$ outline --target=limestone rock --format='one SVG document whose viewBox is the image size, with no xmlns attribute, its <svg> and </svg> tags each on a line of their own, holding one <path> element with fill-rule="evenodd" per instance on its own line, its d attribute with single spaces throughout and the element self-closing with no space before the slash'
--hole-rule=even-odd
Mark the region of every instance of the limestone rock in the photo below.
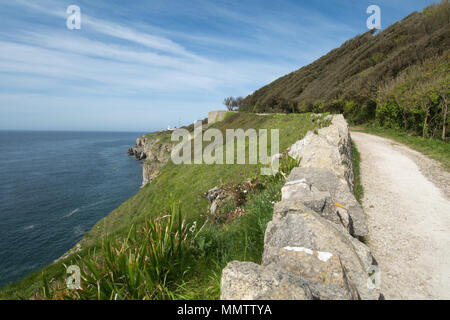
<svg viewBox="0 0 450 320">
<path fill-rule="evenodd" d="M 224 300 L 326 300 L 350 300 L 359 298 L 358 294 L 353 287 L 344 288 L 337 284 L 309 280 L 291 272 L 285 270 L 281 267 L 275 264 L 271 264 L 267 266 L 262 266 L 249 262 L 241 262 L 233 261 L 228 264 L 222 273 L 221 288 L 221 299 Z"/>
<path fill-rule="evenodd" d="M 313 210 L 334 223 L 342 223 L 334 207 L 331 195 L 328 191 L 321 191 L 308 182 L 304 179 L 299 180 L 294 180 L 287 182 L 281 191 L 282 193 L 282 202 L 287 201 L 294 201 L 301 202 L 304 206 Z"/>
<path fill-rule="evenodd" d="M 171 143 L 161 143 L 160 138 L 153 138 L 146 136 L 141 136 L 136 141 L 136 145 L 130 148 L 127 154 L 134 157 L 140 161 L 144 161 L 143 166 L 143 186 L 152 181 L 155 177 L 159 175 L 160 169 L 169 161 L 171 152 L 173 147 Z"/>
<path fill-rule="evenodd" d="M 304 185 L 309 185 L 311 190 L 315 190 L 318 195 L 318 191 L 330 193 L 330 197 L 326 199 L 327 202 L 322 211 L 317 211 L 316 208 L 311 208 L 324 217 L 335 223 L 340 223 L 353 235 L 357 237 L 363 237 L 368 235 L 367 219 L 365 214 L 348 186 L 344 180 L 334 173 L 322 168 L 302 168 L 298 167 L 293 169 L 287 179 L 286 186 L 291 190 L 286 190 L 286 196 L 283 198 L 302 200 L 304 192 L 302 189 Z M 296 181 L 304 181 L 299 185 L 295 184 Z"/>
<path fill-rule="evenodd" d="M 288 213 L 285 217 L 271 221 L 268 226 L 266 232 L 263 259 L 263 264 L 267 264 L 272 259 L 271 248 L 299 247 L 308 248 L 315 251 L 328 252 L 339 257 L 346 271 L 347 270 L 349 279 L 355 286 L 362 299 L 378 299 L 379 293 L 375 290 L 371 290 L 367 288 L 368 270 L 371 266 L 369 249 L 364 249 L 365 245 L 345 232 L 342 226 L 337 225 L 323 218 L 316 213 L 312 211 L 310 212 Z M 358 245 L 355 247 L 356 241 L 358 241 Z"/>
<path fill-rule="evenodd" d="M 289 272 L 299 276 L 309 281 L 309 286 L 319 289 L 320 292 L 324 292 L 323 288 L 328 288 L 325 292 L 334 292 L 334 296 L 330 296 L 326 295 L 328 300 L 336 298 L 343 299 L 358 299 L 359 296 L 353 284 L 348 278 L 339 257 L 328 252 L 321 252 L 302 247 L 295 247 L 273 248 L 269 247 L 265 249 L 263 265 L 276 265 Z M 322 300 L 326 294 L 322 293 Z"/>
<path fill-rule="evenodd" d="M 305 206 L 302 201 L 298 200 L 284 200 L 274 204 L 274 210 L 273 219 L 279 219 L 285 217 L 287 214 L 292 213 L 302 213 L 309 212 L 311 209 Z"/>
<path fill-rule="evenodd" d="M 205 192 L 206 197 L 209 201 L 211 205 L 210 206 L 210 211 L 213 215 L 216 212 L 220 205 L 220 204 L 227 196 L 224 190 L 218 187 L 215 187 Z"/>
<path fill-rule="evenodd" d="M 221 300 L 310 300 L 313 298 L 309 288 L 302 279 L 275 266 L 271 267 L 263 267 L 253 263 L 247 262 L 239 262 L 235 261 L 228 264 L 222 272 L 221 289 Z"/>
<path fill-rule="evenodd" d="M 323 212 L 324 209 L 327 203 L 331 201 L 331 194 L 327 191 L 321 191 L 311 185 L 307 183 L 302 181 L 295 181 L 286 183 L 282 190 L 282 200 L 301 199 L 304 205 L 318 212 Z"/>
<path fill-rule="evenodd" d="M 309 131 L 304 138 L 290 147 L 289 155 L 294 158 L 299 158 L 301 167 L 323 168 L 334 172 L 340 177 L 344 179 L 348 184 L 351 190 L 353 190 L 353 180 L 352 153 L 351 142 L 347 124 L 342 115 L 335 115 L 332 121 L 332 125 L 318 130 L 318 134 Z"/>
<path fill-rule="evenodd" d="M 349 287 L 349 289 L 344 289 L 336 285 L 332 285 L 321 282 L 314 282 L 306 280 L 305 281 L 308 286 L 310 290 L 314 300 L 360 300 L 359 295 L 355 287 Z"/>
</svg>

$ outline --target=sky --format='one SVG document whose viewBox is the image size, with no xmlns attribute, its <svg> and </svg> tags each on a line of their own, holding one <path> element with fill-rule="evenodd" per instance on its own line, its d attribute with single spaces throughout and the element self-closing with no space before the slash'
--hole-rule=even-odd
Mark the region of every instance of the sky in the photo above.
<svg viewBox="0 0 450 320">
<path fill-rule="evenodd" d="M 381 29 L 434 2 L 427 0 L 399 0 L 367 1 L 362 0 L 294 1 L 237 0 L 233 1 L 205 0 L 150 0 L 146 1 L 100 0 L 91 1 L 59 0 L 0 0 L 0 130 L 58 130 L 147 132 L 187 124 L 207 117 L 209 111 L 224 109 L 223 99 L 228 96 L 245 96 L 278 78 L 312 62 L 352 37 L 367 31 L 366 21 L 369 16 L 366 12 L 368 5 L 378 5 L 381 10 Z M 81 11 L 81 29 L 68 30 L 66 9 L 71 5 L 77 5 Z"/>
</svg>

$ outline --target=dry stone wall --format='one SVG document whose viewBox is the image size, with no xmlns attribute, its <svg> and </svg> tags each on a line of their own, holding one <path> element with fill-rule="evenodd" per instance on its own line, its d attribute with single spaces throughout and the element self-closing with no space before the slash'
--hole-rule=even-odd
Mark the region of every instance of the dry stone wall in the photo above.
<svg viewBox="0 0 450 320">
<path fill-rule="evenodd" d="M 381 298 L 380 292 L 372 282 L 369 273 L 376 263 L 368 247 L 359 240 L 368 235 L 366 216 L 353 194 L 353 174 L 351 141 L 347 123 L 342 115 L 329 116 L 332 125 L 321 129 L 316 133 L 310 132 L 301 140 L 290 147 L 289 154 L 293 157 L 299 159 L 299 167 L 292 171 L 282 189 L 282 200 L 275 205 L 273 218 L 266 229 L 262 264 L 234 261 L 228 264 L 222 273 L 221 298 L 225 300 L 294 299 L 353 300 L 357 299 L 372 300 Z"/>
</svg>

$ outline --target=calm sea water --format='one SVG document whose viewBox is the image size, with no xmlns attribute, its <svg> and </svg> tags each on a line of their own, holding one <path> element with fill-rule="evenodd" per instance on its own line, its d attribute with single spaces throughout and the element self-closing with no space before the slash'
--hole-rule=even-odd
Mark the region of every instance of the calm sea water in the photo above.
<svg viewBox="0 0 450 320">
<path fill-rule="evenodd" d="M 138 191 L 142 181 L 142 169 L 140 163 L 126 155 L 129 146 L 134 145 L 139 133 L 97 133 L 75 132 L 12 132 L 0 131 L 0 287 L 12 281 L 18 280 L 48 264 L 58 258 L 75 245 L 94 224 Z"/>
</svg>

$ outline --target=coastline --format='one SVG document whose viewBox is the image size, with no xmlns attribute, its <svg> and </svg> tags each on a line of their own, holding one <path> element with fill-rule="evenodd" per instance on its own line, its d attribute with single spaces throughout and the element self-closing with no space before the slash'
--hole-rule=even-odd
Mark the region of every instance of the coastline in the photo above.
<svg viewBox="0 0 450 320">
<path fill-rule="evenodd" d="M 125 155 L 127 149 L 141 132 L 127 133 L 115 132 L 111 133 L 16 131 L 0 131 L 0 138 L 4 148 L 0 160 L 0 177 L 2 181 L 1 192 L 6 197 L 0 204 L 0 211 L 5 220 L 0 229 L 4 238 L 0 245 L 0 257 L 1 263 L 0 282 L 2 287 L 25 278 L 46 266 L 62 259 L 79 250 L 85 236 L 97 222 L 139 191 L 142 166 Z M 14 250 L 18 245 L 22 249 Z"/>
</svg>

